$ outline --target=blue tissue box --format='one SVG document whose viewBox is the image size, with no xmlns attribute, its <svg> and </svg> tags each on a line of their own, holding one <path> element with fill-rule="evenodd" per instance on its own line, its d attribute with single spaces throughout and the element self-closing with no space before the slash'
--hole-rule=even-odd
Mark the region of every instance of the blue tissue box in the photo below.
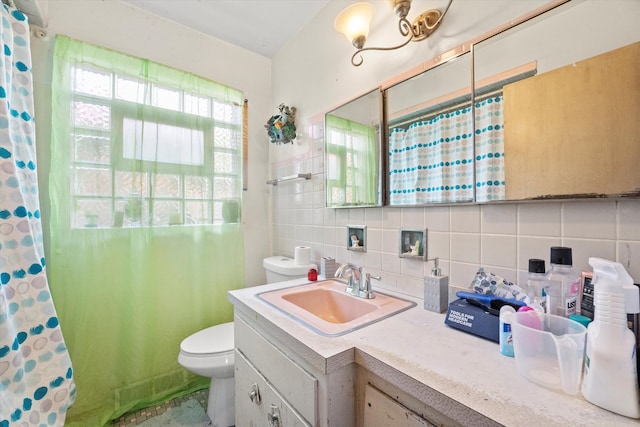
<svg viewBox="0 0 640 427">
<path fill-rule="evenodd" d="M 499 341 L 499 317 L 490 313 L 482 308 L 471 304 L 465 299 L 458 299 L 449 304 L 445 319 L 445 323 L 451 327 L 482 337 L 498 343 Z"/>
</svg>

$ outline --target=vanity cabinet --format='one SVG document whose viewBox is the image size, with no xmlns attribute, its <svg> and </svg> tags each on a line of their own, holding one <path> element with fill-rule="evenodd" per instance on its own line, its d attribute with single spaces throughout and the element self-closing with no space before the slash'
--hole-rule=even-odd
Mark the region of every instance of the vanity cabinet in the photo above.
<svg viewBox="0 0 640 427">
<path fill-rule="evenodd" d="M 235 355 L 236 406 L 241 408 L 236 413 L 236 425 L 243 426 L 303 427 L 312 427 L 282 396 L 255 367 L 244 356 L 241 352 L 236 350 Z"/>
<path fill-rule="evenodd" d="M 236 410 L 236 426 L 269 426 L 278 427 L 301 426 L 315 426 L 317 422 L 317 380 L 303 368 L 245 322 L 236 316 L 234 323 L 236 348 L 235 352 Z"/>
</svg>

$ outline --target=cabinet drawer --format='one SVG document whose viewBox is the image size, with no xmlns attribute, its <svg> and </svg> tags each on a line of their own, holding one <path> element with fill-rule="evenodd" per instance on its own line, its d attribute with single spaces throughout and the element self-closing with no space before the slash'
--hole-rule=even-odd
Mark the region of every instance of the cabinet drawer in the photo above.
<svg viewBox="0 0 640 427">
<path fill-rule="evenodd" d="M 235 320 L 235 346 L 256 368 L 281 395 L 309 422 L 313 425 L 317 425 L 317 379 L 287 356 L 272 344 L 262 335 L 236 315 Z"/>
<path fill-rule="evenodd" d="M 311 424 L 307 423 L 269 383 L 266 379 L 243 355 L 240 351 L 235 350 L 236 413 L 236 426 L 258 427 L 274 425 L 281 427 L 311 427 Z M 277 424 L 272 420 L 277 413 Z"/>
</svg>

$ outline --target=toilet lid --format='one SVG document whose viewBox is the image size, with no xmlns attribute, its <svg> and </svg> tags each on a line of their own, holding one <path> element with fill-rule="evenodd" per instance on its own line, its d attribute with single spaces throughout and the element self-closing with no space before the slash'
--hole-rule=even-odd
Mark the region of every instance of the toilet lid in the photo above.
<svg viewBox="0 0 640 427">
<path fill-rule="evenodd" d="M 228 352 L 234 349 L 234 337 L 233 322 L 229 322 L 204 329 L 191 335 L 183 340 L 180 345 L 181 351 L 193 354 L 207 354 Z"/>
</svg>

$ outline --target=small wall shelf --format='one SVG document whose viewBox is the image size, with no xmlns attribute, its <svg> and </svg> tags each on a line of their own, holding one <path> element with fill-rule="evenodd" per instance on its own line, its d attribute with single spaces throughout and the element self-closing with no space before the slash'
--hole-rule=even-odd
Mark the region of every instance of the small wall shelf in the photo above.
<svg viewBox="0 0 640 427">
<path fill-rule="evenodd" d="M 307 180 L 311 179 L 312 174 L 310 173 L 300 173 L 298 174 L 297 174 L 281 177 L 266 181 L 267 184 L 276 185 L 280 183 L 294 180 L 303 179 Z"/>
</svg>

